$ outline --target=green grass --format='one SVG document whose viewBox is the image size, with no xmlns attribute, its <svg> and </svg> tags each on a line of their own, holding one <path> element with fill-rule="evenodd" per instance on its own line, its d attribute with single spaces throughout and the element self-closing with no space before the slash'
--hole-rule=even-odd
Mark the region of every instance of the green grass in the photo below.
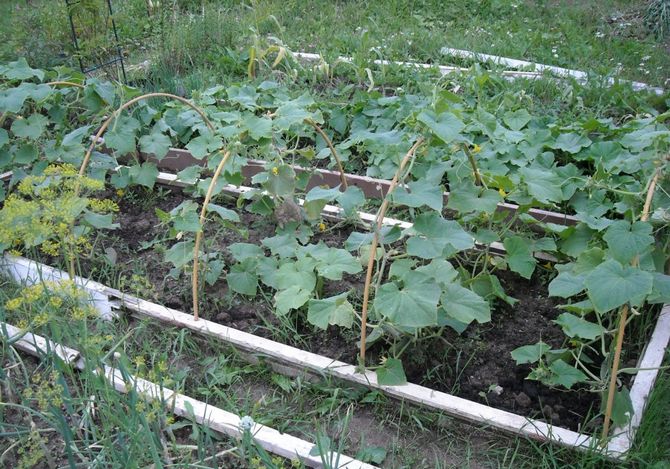
<svg viewBox="0 0 670 469">
<path fill-rule="evenodd" d="M 536 61 L 640 80 L 659 85 L 670 75 L 669 42 L 646 33 L 642 21 L 642 9 L 621 1 L 583 2 L 481 0 L 474 3 L 463 0 L 452 2 L 396 0 L 361 2 L 318 0 L 307 2 L 269 0 L 261 2 L 165 1 L 149 20 L 143 0 L 116 0 L 116 22 L 125 49 L 130 83 L 148 91 L 159 90 L 186 95 L 216 85 L 246 81 L 252 45 L 258 54 L 279 43 L 294 51 L 303 50 L 323 53 L 331 66 L 329 73 L 285 60 L 271 70 L 274 53 L 257 66 L 257 83 L 267 79 L 281 82 L 298 95 L 307 90 L 326 101 L 346 100 L 348 85 L 388 92 L 431 94 L 440 89 L 455 90 L 494 113 L 498 110 L 525 107 L 532 113 L 558 116 L 567 124 L 578 118 L 623 118 L 632 114 L 666 112 L 668 105 L 667 97 L 633 92 L 627 86 L 603 87 L 597 82 L 582 86 L 569 81 L 532 80 L 507 81 L 479 66 L 463 76 L 440 77 L 436 72 L 371 65 L 373 59 L 412 60 L 440 63 L 459 62 L 441 55 L 440 48 L 448 46 Z M 79 65 L 73 57 L 68 17 L 60 3 L 34 0 L 30 8 L 16 0 L 0 4 L 0 29 L 10 39 L 0 45 L 0 59 L 8 60 L 25 55 L 33 66 Z M 338 55 L 352 56 L 353 64 L 336 64 Z M 148 60 L 151 66 L 133 70 L 132 64 L 141 64 Z"/>
<path fill-rule="evenodd" d="M 291 49 L 322 53 L 331 58 L 341 54 L 363 57 L 448 63 L 450 59 L 441 55 L 440 48 L 447 46 L 607 74 L 617 72 L 623 77 L 662 85 L 670 74 L 670 57 L 667 44 L 646 30 L 644 23 L 645 5 L 619 0 L 589 0 L 578 2 L 555 0 L 458 0 L 445 3 L 437 0 L 392 0 L 363 2 L 318 0 L 309 2 L 272 0 L 244 2 L 230 1 L 176 2 L 184 7 L 173 9 L 174 2 L 163 2 L 163 10 L 154 14 L 152 26 L 146 26 L 146 2 L 138 0 L 120 0 L 115 3 L 118 29 L 125 45 L 136 56 L 160 54 L 165 64 L 178 71 L 184 68 L 221 69 L 228 49 L 239 53 L 248 47 L 250 33 L 275 36 Z M 36 65 L 51 65 L 59 60 L 56 51 L 68 50 L 70 44 L 69 27 L 63 6 L 45 0 L 32 2 L 33 7 L 16 0 L 3 3 L 0 30 L 9 32 L 10 40 L 0 47 L 0 57 L 7 59 L 16 55 L 32 56 Z"/>
</svg>

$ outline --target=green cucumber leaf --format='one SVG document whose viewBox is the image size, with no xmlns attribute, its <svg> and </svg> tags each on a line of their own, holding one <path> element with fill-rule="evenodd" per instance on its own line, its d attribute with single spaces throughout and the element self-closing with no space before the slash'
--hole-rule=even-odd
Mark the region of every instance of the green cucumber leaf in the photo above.
<svg viewBox="0 0 670 469">
<path fill-rule="evenodd" d="M 597 311 L 603 313 L 628 303 L 635 305 L 640 305 L 652 290 L 653 284 L 653 277 L 652 273 L 628 266 L 624 266 L 618 261 L 611 259 L 601 264 L 586 277 L 585 284 L 588 295 Z"/>
<path fill-rule="evenodd" d="M 312 324 L 324 330 L 330 325 L 335 325 L 347 328 L 352 328 L 355 315 L 354 309 L 350 302 L 347 300 L 348 292 L 346 292 L 335 296 L 318 300 L 314 299 L 309 300 L 307 320 Z"/>
<path fill-rule="evenodd" d="M 407 380 L 402 363 L 399 359 L 392 358 L 388 358 L 381 367 L 376 370 L 377 380 L 378 384 L 384 386 L 393 386 L 406 384 Z"/>
<path fill-rule="evenodd" d="M 563 313 L 553 322 L 561 326 L 566 335 L 572 338 L 578 338 L 592 340 L 601 335 L 605 332 L 605 328 L 598 324 L 587 321 L 579 317 L 569 313 Z"/>
<path fill-rule="evenodd" d="M 545 353 L 551 349 L 549 345 L 541 341 L 535 344 L 522 346 L 515 349 L 510 353 L 517 365 L 529 363 L 534 363 L 540 360 L 540 359 Z"/>
</svg>

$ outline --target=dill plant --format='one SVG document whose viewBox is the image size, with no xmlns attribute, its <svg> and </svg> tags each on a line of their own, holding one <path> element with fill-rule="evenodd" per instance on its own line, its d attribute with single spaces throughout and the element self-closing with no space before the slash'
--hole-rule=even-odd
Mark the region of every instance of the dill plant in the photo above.
<svg viewBox="0 0 670 469">
<path fill-rule="evenodd" d="M 73 266 L 77 258 L 91 250 L 90 234 L 93 228 L 102 228 L 113 229 L 119 226 L 112 223 L 113 213 L 118 212 L 118 205 L 111 200 L 89 197 L 93 194 L 104 190 L 104 182 L 99 180 L 79 175 L 73 166 L 65 164 L 55 164 L 47 167 L 41 175 L 28 175 L 20 182 L 16 191 L 8 196 L 0 213 L 0 252 L 7 251 L 19 255 L 26 250 L 37 248 L 43 253 L 50 256 L 63 259 Z"/>
</svg>

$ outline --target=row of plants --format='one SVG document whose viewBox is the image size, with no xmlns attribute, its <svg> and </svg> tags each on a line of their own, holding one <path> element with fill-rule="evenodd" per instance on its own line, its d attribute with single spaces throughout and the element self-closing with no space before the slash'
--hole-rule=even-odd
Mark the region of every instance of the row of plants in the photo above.
<svg viewBox="0 0 670 469">
<path fill-rule="evenodd" d="M 496 117 L 466 98 L 437 88 L 433 96 L 357 94 L 352 103 L 318 103 L 307 94 L 295 97 L 275 82 L 212 88 L 196 95 L 191 103 L 181 99 L 161 104 L 138 95 L 139 91 L 96 81 L 44 84 L 45 74 L 20 61 L 2 66 L 0 157 L 3 171 L 13 171 L 1 211 L 2 251 L 39 249 L 47 255 L 64 257 L 73 273 L 77 258 L 88 250 L 87 240 L 94 229 L 114 229 L 115 204 L 90 196 L 86 191 L 103 190 L 103 182 L 120 191 L 137 184 L 153 189 L 158 173 L 156 164 L 141 160 L 138 151 L 162 159 L 173 145 L 185 148 L 204 163 L 178 172 L 179 181 L 194 184 L 193 196 L 160 217 L 169 228 L 165 261 L 174 266 L 173 275 L 191 273 L 195 314 L 198 308 L 199 276 L 214 287 L 220 281 L 237 294 L 252 298 L 262 291 L 271 293 L 276 315 L 304 315 L 313 327 L 361 328 L 361 364 L 366 366 L 365 347 L 377 341 L 415 340 L 448 327 L 462 333 L 472 323 L 487 323 L 497 301 L 514 304 L 496 275 L 505 270 L 539 282 L 537 252 L 552 255 L 556 263 L 543 267 L 558 272 L 548 285 L 550 295 L 567 301 L 556 322 L 565 333 L 565 346 L 553 349 L 541 341 L 513 351 L 517 364 L 533 363 L 529 378 L 557 388 L 578 386 L 602 393 L 610 388 L 608 402 L 615 404 L 614 423 L 626 421 L 627 391 L 614 392 L 619 371 L 610 372 L 617 337 L 623 337 L 627 314 L 654 314 L 652 305 L 670 301 L 670 278 L 664 272 L 668 260 L 667 157 L 670 133 L 664 123 L 668 114 L 636 117 L 620 124 L 602 118 L 561 126 L 548 117 L 534 117 L 523 107 Z M 305 189 L 310 173 L 297 177 L 292 164 L 314 167 L 323 158 L 347 170 L 394 180 L 372 226 L 357 221 L 356 209 L 369 204 L 356 186 Z M 215 215 L 225 229 L 239 229 L 241 209 L 278 219 L 276 233 L 257 244 L 239 243 L 228 246 L 228 253 L 210 251 L 201 243 L 206 221 Z M 315 233 L 329 229 L 320 213 L 327 203 L 338 205 L 356 227 L 340 249 L 309 241 Z M 249 157 L 267 162 L 233 209 L 212 202 L 226 183 L 242 184 L 241 168 Z M 540 222 L 528 215 L 531 206 L 573 212 L 579 221 L 574 227 Z M 396 385 L 404 381 L 401 346 L 376 370 L 381 383 Z M 348 290 L 324 296 L 324 284 L 363 272 L 367 265 L 363 296 Z M 387 213 L 413 221 L 412 227 L 385 226 L 382 220 Z M 495 210 L 501 201 L 514 201 L 520 207 L 512 216 Z M 491 257 L 489 246 L 502 241 L 507 253 Z M 131 164 L 116 170 L 117 157 L 131 154 Z M 95 150 L 102 137 L 109 154 Z M 451 194 L 445 207 L 442 194 L 446 188 Z M 207 193 L 203 207 L 195 200 Z M 300 196 L 305 202 L 301 209 L 295 202 Z M 87 139 L 99 128 L 90 146 Z"/>
</svg>

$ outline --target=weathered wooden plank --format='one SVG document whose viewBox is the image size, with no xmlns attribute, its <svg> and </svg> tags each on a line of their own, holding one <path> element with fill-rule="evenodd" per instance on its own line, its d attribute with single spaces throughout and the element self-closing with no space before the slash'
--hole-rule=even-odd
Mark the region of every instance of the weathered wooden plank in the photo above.
<svg viewBox="0 0 670 469">
<path fill-rule="evenodd" d="M 639 427 L 648 401 L 670 342 L 670 305 L 666 304 L 662 309 L 651 337 L 645 348 L 637 365 L 640 370 L 635 375 L 630 392 L 632 407 L 634 412 L 628 425 L 614 429 L 612 433 L 614 435 L 612 442 L 618 442 L 622 445 L 632 442 Z"/>
<path fill-rule="evenodd" d="M 46 339 L 38 335 L 36 335 L 4 322 L 0 322 L 0 331 L 3 339 L 7 341 L 14 347 L 38 357 L 53 353 L 67 364 L 73 366 L 76 364 L 80 356 L 78 351 Z"/>
<path fill-rule="evenodd" d="M 344 214 L 343 208 L 328 204 L 322 209 L 322 215 L 326 218 L 336 220 L 340 220 Z M 179 187 L 184 187 L 188 185 L 179 181 L 176 175 L 167 173 L 160 172 L 156 182 L 168 185 L 173 185 Z M 382 219 L 382 224 L 386 226 L 397 226 L 403 229 L 411 228 L 414 223 L 388 217 Z M 231 194 L 241 194 L 253 190 L 251 187 L 227 185 L 222 190 Z M 506 251 L 503 244 L 499 242 L 492 242 L 488 246 L 491 252 L 497 254 L 504 255 Z M 358 211 L 357 215 L 359 219 L 367 223 L 374 223 L 376 219 L 376 215 L 360 211 Z M 556 262 L 557 259 L 551 255 L 537 250 L 533 255 L 540 260 L 551 262 Z M 475 246 L 479 249 L 485 249 L 486 245 L 475 242 Z M 301 205 L 304 205 L 304 199 L 297 198 L 297 202 Z"/>
<path fill-rule="evenodd" d="M 662 354 L 670 339 L 670 305 L 664 305 L 662 314 L 657 321 L 650 345 L 644 352 L 639 364 L 647 373 L 631 391 L 631 395 L 638 404 L 634 404 L 637 417 L 628 430 L 622 430 L 603 448 L 598 448 L 598 439 L 566 429 L 550 425 L 539 420 L 531 419 L 411 383 L 399 386 L 383 386 L 378 384 L 375 373 L 370 371 L 360 372 L 354 366 L 263 338 L 203 319 L 195 321 L 191 315 L 147 301 L 89 280 L 86 285 L 95 285 L 96 291 L 102 289 L 109 297 L 117 298 L 123 307 L 140 315 L 165 323 L 187 328 L 205 336 L 215 338 L 231 345 L 244 352 L 246 356 L 255 355 L 266 357 L 273 363 L 295 370 L 302 370 L 314 376 L 329 376 L 366 387 L 379 390 L 385 394 L 398 399 L 439 410 L 463 420 L 503 430 L 507 432 L 542 441 L 550 441 L 565 446 L 581 449 L 598 449 L 612 459 L 622 459 L 632 444 L 634 433 L 643 415 L 644 407 L 657 373 Z"/>
<path fill-rule="evenodd" d="M 585 72 L 555 66 L 547 65 L 521 60 L 486 54 L 445 47 L 440 50 L 442 54 L 466 59 L 482 61 L 487 61 L 515 68 L 531 68 L 536 71 L 541 73 L 548 72 L 560 77 L 571 77 L 582 83 L 588 82 L 589 74 Z M 658 95 L 664 94 L 664 89 L 639 82 L 626 80 L 616 80 L 611 77 L 607 77 L 606 82 L 609 86 L 613 85 L 617 82 L 630 84 L 634 90 L 648 90 Z"/>
<path fill-rule="evenodd" d="M 110 294 L 117 297 L 126 308 L 144 316 L 179 327 L 184 327 L 206 336 L 216 338 L 248 353 L 259 354 L 279 363 L 314 374 L 332 377 L 381 391 L 385 394 L 398 399 L 442 411 L 457 418 L 481 425 L 492 427 L 533 439 L 555 442 L 562 445 L 580 448 L 595 448 L 597 441 L 590 437 L 573 431 L 550 425 L 542 421 L 531 419 L 411 383 L 398 386 L 383 386 L 378 384 L 376 374 L 371 371 L 360 372 L 352 365 L 279 343 L 203 319 L 195 320 L 188 314 L 109 289 Z M 607 446 L 606 453 L 613 457 L 620 457 L 627 448 L 623 441 Z"/>
<path fill-rule="evenodd" d="M 59 282 L 70 279 L 69 274 L 58 269 L 21 257 L 5 254 L 0 260 L 0 272 L 4 273 L 18 283 L 28 285 L 32 285 L 43 282 Z M 96 308 L 103 319 L 113 319 L 116 315 L 115 310 L 116 306 L 103 291 L 105 287 L 98 283 L 82 277 L 76 276 L 74 279 L 75 284 L 81 287 L 89 293 L 92 306 Z"/>
<path fill-rule="evenodd" d="M 177 172 L 194 165 L 204 166 L 205 162 L 194 158 L 189 151 L 172 148 L 163 159 L 159 160 L 147 155 L 143 155 L 147 160 L 156 163 L 159 169 Z M 367 198 L 381 199 L 385 197 L 391 181 L 353 174 L 346 173 L 345 177 L 348 185 L 360 188 Z M 340 172 L 318 168 L 305 168 L 294 164 L 293 169 L 299 174 L 307 172 L 311 175 L 306 189 L 324 185 L 333 188 L 341 185 Z M 578 221 L 574 216 L 542 209 L 533 208 L 527 213 L 539 221 L 548 222 L 564 225 L 575 225 Z M 249 160 L 241 170 L 248 183 L 253 176 L 265 170 L 266 162 L 259 160 Z M 519 209 L 519 205 L 503 202 L 498 204 L 498 211 L 513 213 Z M 443 200 L 445 207 L 448 202 L 450 193 L 444 191 Z"/>
<path fill-rule="evenodd" d="M 241 417 L 235 414 L 182 394 L 135 376 L 126 381 L 120 371 L 114 368 L 105 366 L 105 375 L 108 381 L 121 393 L 127 393 L 129 385 L 138 392 L 150 400 L 161 400 L 169 404 L 173 413 L 178 416 L 192 420 L 216 431 L 234 438 L 241 438 L 244 432 L 241 426 Z M 324 467 L 320 456 L 310 454 L 315 444 L 286 433 L 282 433 L 273 428 L 254 422 L 249 430 L 255 442 L 267 451 L 291 460 L 298 459 L 308 466 L 318 468 Z M 344 455 L 330 452 L 323 457 L 337 468 L 364 469 L 370 469 L 376 467 Z"/>
</svg>

